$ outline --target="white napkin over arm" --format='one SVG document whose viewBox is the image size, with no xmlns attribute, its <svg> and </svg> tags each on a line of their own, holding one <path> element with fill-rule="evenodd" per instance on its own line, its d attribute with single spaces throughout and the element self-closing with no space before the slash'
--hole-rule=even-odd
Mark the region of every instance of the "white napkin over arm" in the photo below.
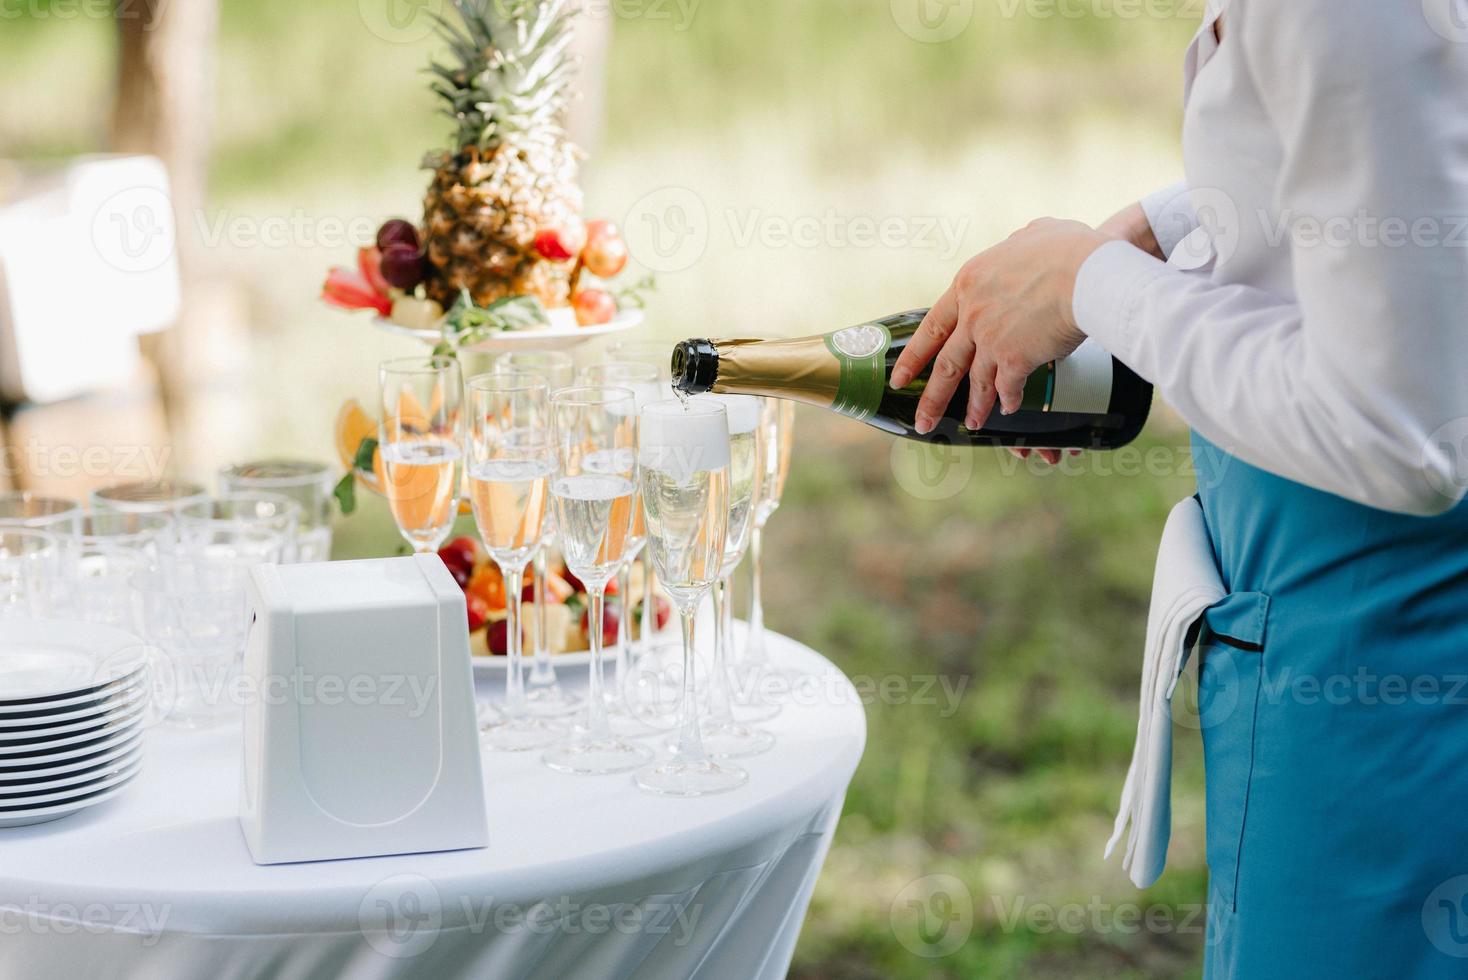
<svg viewBox="0 0 1468 980">
<path fill-rule="evenodd" d="M 1171 698 L 1196 635 L 1195 629 L 1205 610 L 1228 595 L 1217 568 L 1200 503 L 1192 496 L 1175 505 L 1168 518 L 1159 547 L 1149 612 L 1142 674 L 1137 737 L 1112 835 L 1104 851 L 1109 859 L 1130 824 L 1123 864 L 1136 886 L 1146 888 L 1159 878 L 1164 868 L 1170 835 L 1170 800 L 1172 757 Z"/>
</svg>

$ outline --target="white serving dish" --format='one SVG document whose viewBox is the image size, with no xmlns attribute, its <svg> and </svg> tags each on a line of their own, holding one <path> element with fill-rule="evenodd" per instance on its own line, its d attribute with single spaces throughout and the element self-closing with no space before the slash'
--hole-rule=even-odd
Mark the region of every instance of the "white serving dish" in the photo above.
<svg viewBox="0 0 1468 980">
<path fill-rule="evenodd" d="M 473 658 L 473 668 L 476 676 L 488 676 L 501 677 L 506 673 L 508 657 L 503 655 L 478 655 Z M 588 668 L 591 658 L 590 650 L 551 655 L 551 665 L 556 668 Z M 532 657 L 526 653 L 524 664 L 527 675 L 532 666 Z M 610 666 L 615 658 L 610 652 L 605 652 L 604 664 Z"/>
<path fill-rule="evenodd" d="M 52 766 L 71 761 L 78 761 L 121 750 L 141 740 L 141 727 L 110 734 L 85 742 L 65 745 L 55 749 L 48 747 L 36 749 L 28 754 L 0 752 L 0 771 L 23 766 Z"/>
<path fill-rule="evenodd" d="M 591 339 L 619 333 L 640 325 L 644 320 L 644 312 L 638 308 L 620 312 L 610 321 L 604 324 L 582 327 L 575 322 L 574 313 L 569 308 L 549 311 L 553 323 L 541 329 L 500 332 L 487 339 L 460 349 L 474 353 L 500 353 L 519 350 L 557 350 L 571 348 Z M 442 341 L 442 333 L 436 329 L 416 329 L 403 326 L 378 316 L 373 322 L 383 331 L 434 346 Z"/>
<path fill-rule="evenodd" d="M 116 694 L 131 689 L 144 680 L 143 667 L 123 678 L 93 690 L 54 699 L 35 699 L 6 702 L 0 702 L 0 719 L 16 715 L 30 715 L 38 711 L 50 711 L 98 704 L 106 701 Z"/>
<path fill-rule="evenodd" d="M 91 755 L 83 756 L 56 763 L 43 762 L 33 765 L 8 766 L 0 764 L 0 784 L 14 783 L 34 779 L 43 781 L 114 762 L 142 749 L 141 738 L 133 738 Z"/>
<path fill-rule="evenodd" d="M 146 663 L 146 648 L 136 636 L 111 626 L 77 621 L 19 619 L 7 621 L 0 635 L 0 690 L 6 693 L 2 703 L 17 710 L 30 710 L 38 702 L 96 696 L 99 690 L 135 674 Z"/>
<path fill-rule="evenodd" d="M 506 673 L 508 657 L 504 655 L 475 655 L 472 660 L 475 676 L 501 677 Z M 591 651 L 584 650 L 551 654 L 550 661 L 555 669 L 567 668 L 585 669 L 589 667 L 591 660 Z M 678 629 L 665 627 L 652 635 L 654 645 L 678 639 Z M 611 669 L 615 661 L 615 651 L 610 645 L 603 649 L 604 669 Z M 533 655 L 527 650 L 524 656 L 524 665 L 527 676 L 533 665 Z"/>
<path fill-rule="evenodd" d="M 56 791 L 65 788 L 83 786 L 126 770 L 141 759 L 142 751 L 140 744 L 112 759 L 55 776 L 32 779 L 20 779 L 0 780 L 0 801 L 8 794 L 19 794 L 25 791 L 37 793 Z"/>
<path fill-rule="evenodd" d="M 124 768 L 108 774 L 90 783 L 35 792 L 27 795 L 17 794 L 7 795 L 0 792 L 0 811 L 16 808 L 41 807 L 64 803 L 77 797 L 86 795 L 128 782 L 140 771 L 142 764 L 141 754 Z"/>
<path fill-rule="evenodd" d="M 0 746 L 23 744 L 59 744 L 59 739 L 64 737 L 124 728 L 139 723 L 147 700 L 147 693 L 141 689 L 116 705 L 89 716 L 33 728 L 0 728 Z"/>
<path fill-rule="evenodd" d="M 146 695 L 147 690 L 143 676 L 139 674 L 125 686 L 112 689 L 103 697 L 58 708 L 44 708 L 27 712 L 0 713 L 0 738 L 21 731 L 45 734 L 61 731 L 56 727 L 66 723 L 91 720 L 131 707 L 137 700 Z"/>
<path fill-rule="evenodd" d="M 57 732 L 17 732 L 11 735 L 0 734 L 0 765 L 8 758 L 15 756 L 39 756 L 52 750 L 83 744 L 93 739 L 104 738 L 141 727 L 147 702 L 144 697 L 123 712 L 65 726 Z"/>
<path fill-rule="evenodd" d="M 108 801 L 126 789 L 129 781 L 124 781 L 102 790 L 96 791 L 76 799 L 38 808 L 15 807 L 17 808 L 0 807 L 0 829 L 29 826 L 49 822 Z"/>
</svg>

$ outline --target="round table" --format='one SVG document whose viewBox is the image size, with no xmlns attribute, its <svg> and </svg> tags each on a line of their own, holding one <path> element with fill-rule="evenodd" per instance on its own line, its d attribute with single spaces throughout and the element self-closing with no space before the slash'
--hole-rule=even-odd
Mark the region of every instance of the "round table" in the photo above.
<svg viewBox="0 0 1468 980">
<path fill-rule="evenodd" d="M 353 978 L 762 978 L 785 977 L 805 910 L 864 744 L 865 722 L 859 698 L 843 674 L 809 648 L 771 633 L 771 656 L 817 675 L 768 727 L 779 737 L 773 752 L 743 760 L 750 782 L 731 793 L 689 800 L 653 797 L 636 789 L 630 776 L 575 777 L 548 771 L 535 753 L 483 753 L 492 843 L 485 849 L 260 867 L 251 861 L 237 821 L 242 749 L 238 725 L 195 733 L 160 727 L 148 732 L 144 773 L 119 798 L 66 820 L 0 832 L 0 977 Z"/>
</svg>

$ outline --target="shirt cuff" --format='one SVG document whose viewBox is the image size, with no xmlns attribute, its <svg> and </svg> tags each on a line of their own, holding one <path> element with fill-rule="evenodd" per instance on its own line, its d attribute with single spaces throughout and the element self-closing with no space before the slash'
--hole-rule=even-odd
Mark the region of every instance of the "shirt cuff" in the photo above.
<svg viewBox="0 0 1468 980">
<path fill-rule="evenodd" d="M 1137 341 L 1135 315 L 1140 294 L 1151 283 L 1166 273 L 1168 266 L 1124 241 L 1111 241 L 1099 247 L 1085 261 L 1078 272 L 1072 299 L 1074 318 L 1079 329 L 1113 355 L 1130 364 L 1134 363 Z"/>
<path fill-rule="evenodd" d="M 1170 256 L 1179 243 L 1200 225 L 1190 200 L 1187 183 L 1183 181 L 1143 197 L 1140 203 L 1163 255 Z"/>
</svg>

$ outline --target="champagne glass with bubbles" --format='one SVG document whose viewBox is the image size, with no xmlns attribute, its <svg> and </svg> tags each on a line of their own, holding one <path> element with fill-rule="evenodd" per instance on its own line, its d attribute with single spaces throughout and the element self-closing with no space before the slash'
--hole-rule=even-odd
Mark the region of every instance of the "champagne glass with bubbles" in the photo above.
<svg viewBox="0 0 1468 980">
<path fill-rule="evenodd" d="M 632 525 L 632 508 L 637 476 L 635 395 L 624 387 L 578 386 L 559 390 L 552 398 L 552 428 L 558 468 L 551 482 L 551 494 L 564 558 L 569 568 L 587 587 L 591 655 L 590 678 L 583 735 L 566 744 L 546 750 L 543 761 L 554 770 L 579 774 L 601 774 L 631 771 L 652 758 L 650 749 L 615 736 L 610 727 L 604 698 L 602 621 L 606 586 L 623 562 Z"/>
<path fill-rule="evenodd" d="M 634 362 L 650 367 L 657 372 L 657 399 L 661 400 L 671 388 L 672 344 L 661 341 L 627 339 L 611 343 L 607 349 L 607 359 L 611 362 Z M 656 629 L 655 572 L 649 551 L 642 551 L 643 589 L 644 600 L 641 607 L 640 626 L 643 653 L 652 648 L 650 642 Z"/>
<path fill-rule="evenodd" d="M 519 751 L 546 747 L 563 739 L 566 731 L 549 720 L 531 716 L 527 710 L 522 669 L 522 611 L 524 570 L 542 543 L 542 526 L 548 503 L 548 481 L 556 469 L 556 457 L 550 440 L 548 387 L 537 375 L 506 372 L 473 377 L 467 387 L 470 421 L 466 452 L 468 483 L 475 521 L 488 553 L 498 565 L 505 584 L 507 665 L 505 698 L 500 719 L 482 727 L 481 741 L 488 749 Z"/>
<path fill-rule="evenodd" d="M 781 710 L 772 688 L 787 688 L 794 678 L 792 673 L 772 665 L 767 654 L 762 599 L 762 538 L 764 528 L 779 506 L 790 467 L 794 420 L 794 403 L 785 400 L 762 397 L 760 453 L 762 476 L 754 511 L 749 548 L 751 576 L 750 614 L 744 651 L 732 670 L 737 682 L 734 691 L 734 714 L 743 721 L 758 721 L 774 717 Z"/>
<path fill-rule="evenodd" d="M 696 692 L 693 627 L 698 606 L 722 574 L 730 504 L 730 439 L 725 405 L 703 399 L 686 404 L 674 399 L 646 407 L 641 414 L 638 465 L 650 550 L 664 589 L 672 596 L 680 621 L 683 644 L 683 684 L 677 737 L 670 760 L 640 769 L 635 778 L 639 788 L 664 796 L 698 796 L 732 790 L 748 781 L 746 770 L 712 760 L 702 742 Z"/>
<path fill-rule="evenodd" d="M 617 633 L 617 643 L 614 656 L 615 678 L 614 684 L 607 694 L 614 727 L 625 726 L 624 734 L 635 734 L 645 731 L 645 726 L 635 720 L 624 707 L 620 693 L 629 675 L 628 664 L 633 609 L 630 605 L 631 567 L 647 541 L 640 493 L 633 498 L 633 524 L 628 538 L 625 559 L 618 571 L 618 591 L 622 604 Z M 583 368 L 580 379 L 583 384 L 610 385 L 627 388 L 633 392 L 638 412 L 647 405 L 662 399 L 663 394 L 657 370 L 650 365 L 634 361 L 608 361 Z M 644 612 L 651 597 L 644 578 Z M 644 647 L 650 638 L 650 633 L 643 631 Z"/>
<path fill-rule="evenodd" d="M 378 449 L 384 466 L 385 491 L 394 520 L 405 540 L 419 553 L 435 552 L 448 536 L 458 512 L 463 435 L 462 380 L 458 361 L 452 357 L 412 357 L 384 362 L 379 369 L 382 409 Z"/>
<path fill-rule="evenodd" d="M 708 710 L 703 735 L 705 749 L 716 758 L 737 758 L 770 750 L 776 742 L 772 733 L 737 722 L 732 712 L 730 678 L 727 666 L 733 640 L 732 621 L 732 576 L 748 550 L 764 475 L 761 401 L 757 397 L 741 395 L 704 395 L 697 400 L 714 399 L 724 404 L 729 424 L 730 461 L 730 499 L 728 524 L 720 576 L 712 590 L 715 619 L 714 654 L 708 684 Z"/>
<path fill-rule="evenodd" d="M 558 717 L 574 713 L 581 708 L 584 699 L 559 684 L 551 659 L 547 615 L 546 577 L 549 554 L 554 545 L 555 527 L 553 508 L 548 507 L 542 525 L 541 542 L 531 561 L 533 606 L 534 610 L 531 633 L 533 643 L 532 664 L 526 685 L 525 704 L 531 714 L 548 717 Z M 516 351 L 499 355 L 493 362 L 494 373 L 523 373 L 537 376 L 545 382 L 551 394 L 572 384 L 574 365 L 572 357 L 563 351 Z"/>
</svg>

